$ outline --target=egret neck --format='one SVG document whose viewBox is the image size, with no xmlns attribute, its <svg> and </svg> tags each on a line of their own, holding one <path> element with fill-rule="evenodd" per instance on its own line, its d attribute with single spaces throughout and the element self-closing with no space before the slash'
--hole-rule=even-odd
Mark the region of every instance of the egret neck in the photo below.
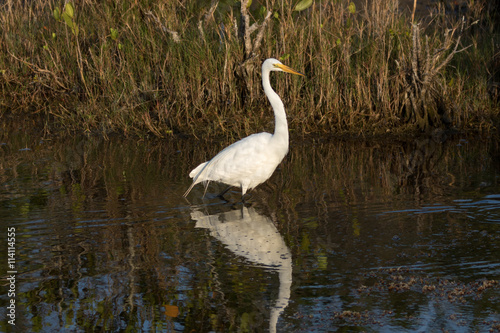
<svg viewBox="0 0 500 333">
<path fill-rule="evenodd" d="M 273 89 L 270 84 L 269 76 L 271 71 L 267 70 L 262 73 L 262 82 L 264 91 L 267 96 L 270 103 L 274 111 L 275 119 L 275 129 L 274 134 L 272 140 L 278 142 L 284 146 L 288 149 L 289 135 L 284 105 L 277 93 Z"/>
</svg>

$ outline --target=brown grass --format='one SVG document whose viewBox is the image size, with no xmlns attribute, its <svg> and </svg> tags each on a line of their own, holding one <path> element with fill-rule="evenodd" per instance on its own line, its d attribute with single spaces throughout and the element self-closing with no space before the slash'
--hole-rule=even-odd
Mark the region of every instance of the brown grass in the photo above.
<svg viewBox="0 0 500 333">
<path fill-rule="evenodd" d="M 48 131 L 63 129 L 68 131 L 165 136 L 178 133 L 207 137 L 221 135 L 238 137 L 264 128 L 272 130 L 272 114 L 260 87 L 260 64 L 266 57 L 275 57 L 306 74 L 308 79 L 275 75 L 274 86 L 285 102 L 292 132 L 297 134 L 320 133 L 348 133 L 378 134 L 388 132 L 418 131 L 442 128 L 492 130 L 498 120 L 498 99 L 491 91 L 498 42 L 498 18 L 485 2 L 476 1 L 463 12 L 465 23 L 457 15 L 444 13 L 444 9 L 411 24 L 411 15 L 406 15 L 398 9 L 397 0 L 384 2 L 373 1 L 355 9 L 346 1 L 315 3 L 306 10 L 299 12 L 281 2 L 253 3 L 248 12 L 249 25 L 258 24 L 254 33 L 240 33 L 240 8 L 213 2 L 204 6 L 195 1 L 183 3 L 171 2 L 149 4 L 145 1 L 116 3 L 112 1 L 76 3 L 70 23 L 53 15 L 54 8 L 65 11 L 64 5 L 56 1 L 6 2 L 0 12 L 1 35 L 0 52 L 1 119 L 18 119 L 35 115 L 42 120 L 38 125 Z"/>
</svg>

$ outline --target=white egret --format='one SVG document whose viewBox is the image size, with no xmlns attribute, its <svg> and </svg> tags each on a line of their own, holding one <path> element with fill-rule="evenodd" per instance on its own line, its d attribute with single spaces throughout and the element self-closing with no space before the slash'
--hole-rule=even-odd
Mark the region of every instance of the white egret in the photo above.
<svg viewBox="0 0 500 333">
<path fill-rule="evenodd" d="M 197 222 L 194 228 L 204 228 L 209 230 L 211 235 L 225 245 L 227 249 L 236 255 L 245 258 L 252 263 L 265 266 L 267 271 L 272 271 L 279 274 L 279 284 L 278 293 L 274 306 L 270 307 L 269 324 L 269 333 L 275 333 L 278 320 L 281 314 L 288 305 L 291 293 L 293 264 L 291 251 L 272 221 L 270 217 L 260 214 L 252 207 L 248 208 L 243 206 L 242 208 L 212 215 L 208 215 L 198 210 L 193 210 L 190 217 Z"/>
<path fill-rule="evenodd" d="M 269 179 L 288 151 L 289 143 L 289 136 L 285 110 L 282 100 L 271 87 L 269 77 L 271 71 L 280 71 L 305 76 L 275 59 L 271 58 L 264 61 L 262 68 L 262 84 L 266 95 L 274 111 L 275 119 L 275 127 L 274 134 L 264 132 L 251 135 L 238 141 L 227 147 L 210 160 L 201 164 L 191 171 L 189 175 L 194 181 L 184 194 L 185 198 L 194 186 L 201 182 L 205 182 L 205 190 L 211 180 L 229 185 L 228 189 L 233 186 L 240 187 L 242 192 L 242 198 L 248 190 L 252 189 Z"/>
</svg>

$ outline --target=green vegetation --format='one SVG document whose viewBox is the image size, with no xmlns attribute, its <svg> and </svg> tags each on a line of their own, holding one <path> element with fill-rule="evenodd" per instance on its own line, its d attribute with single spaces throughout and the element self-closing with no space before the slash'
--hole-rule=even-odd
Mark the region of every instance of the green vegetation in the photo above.
<svg viewBox="0 0 500 333">
<path fill-rule="evenodd" d="M 49 131 L 60 129 L 66 131 L 166 136 L 177 133 L 213 136 L 219 134 L 240 136 L 264 128 L 271 129 L 272 114 L 260 86 L 260 64 L 264 58 L 275 57 L 307 75 L 307 79 L 275 75 L 275 88 L 285 102 L 292 131 L 299 134 L 316 133 L 353 133 L 376 134 L 391 132 L 426 131 L 433 128 L 453 128 L 459 130 L 493 130 L 497 125 L 500 106 L 498 97 L 499 53 L 498 9 L 484 0 L 470 1 L 466 8 L 449 12 L 442 6 L 413 26 L 410 12 L 406 14 L 397 7 L 397 1 L 377 1 L 364 5 L 343 1 L 317 1 L 305 0 L 289 3 L 274 1 L 213 2 L 191 1 L 114 1 L 69 3 L 36 0 L 24 2 L 6 1 L 0 12 L 0 120 L 36 119 L 36 126 Z"/>
</svg>

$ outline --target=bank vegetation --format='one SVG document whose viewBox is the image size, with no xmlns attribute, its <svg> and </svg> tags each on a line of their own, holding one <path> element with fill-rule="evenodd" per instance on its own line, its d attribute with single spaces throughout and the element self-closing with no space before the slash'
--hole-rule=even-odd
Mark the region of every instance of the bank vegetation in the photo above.
<svg viewBox="0 0 500 333">
<path fill-rule="evenodd" d="M 437 129 L 461 131 L 473 130 L 490 131 L 498 128 L 500 67 L 499 9 L 495 3 L 483 0 L 469 1 L 459 5 L 449 5 L 444 0 L 423 15 L 401 7 L 396 0 L 359 2 L 343 1 L 219 1 L 82 1 L 76 2 L 48 1 L 7 1 L 0 4 L 0 120 L 4 123 L 27 121 L 30 126 L 49 132 L 64 131 L 87 133 L 166 136 L 180 134 L 208 137 L 220 135 L 239 137 L 263 129 L 272 130 L 273 116 L 260 84 L 260 65 L 265 58 L 273 57 L 306 74 L 307 78 L 273 75 L 273 84 L 286 106 L 292 134 L 350 134 L 420 133 Z"/>
</svg>

